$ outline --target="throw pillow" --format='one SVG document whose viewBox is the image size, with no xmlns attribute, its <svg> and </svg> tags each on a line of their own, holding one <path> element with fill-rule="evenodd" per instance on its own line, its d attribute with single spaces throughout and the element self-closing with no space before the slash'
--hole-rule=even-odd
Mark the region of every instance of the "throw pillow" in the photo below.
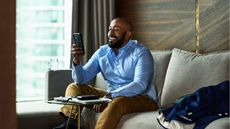
<svg viewBox="0 0 230 129">
<path fill-rule="evenodd" d="M 193 92 L 199 88 L 204 87 L 204 86 L 215 85 L 226 80 L 229 80 L 229 57 L 230 53 L 229 51 L 219 52 L 204 54 L 195 54 L 195 53 L 182 50 L 176 48 L 172 50 L 172 53 L 168 68 L 166 74 L 165 80 L 162 92 L 161 103 L 161 107 L 166 107 L 170 105 L 178 98 L 182 96 Z"/>
</svg>

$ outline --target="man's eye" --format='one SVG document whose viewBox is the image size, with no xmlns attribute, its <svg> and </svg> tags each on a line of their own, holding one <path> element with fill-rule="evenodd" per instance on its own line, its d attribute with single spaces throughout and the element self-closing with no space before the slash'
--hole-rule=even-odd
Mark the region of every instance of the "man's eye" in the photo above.
<svg viewBox="0 0 230 129">
<path fill-rule="evenodd" d="M 114 30 L 117 31 L 120 29 L 117 27 L 115 27 Z"/>
<path fill-rule="evenodd" d="M 109 28 L 109 31 L 119 31 L 120 29 L 116 27 L 114 28 Z"/>
</svg>

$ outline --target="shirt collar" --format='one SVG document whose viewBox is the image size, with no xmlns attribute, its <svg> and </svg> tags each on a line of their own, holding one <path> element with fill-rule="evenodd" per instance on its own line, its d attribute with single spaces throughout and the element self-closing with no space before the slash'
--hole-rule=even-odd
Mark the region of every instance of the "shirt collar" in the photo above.
<svg viewBox="0 0 230 129">
<path fill-rule="evenodd" d="M 123 45 L 123 47 L 119 49 L 119 53 L 123 53 L 127 51 L 131 46 L 132 42 L 132 40 L 129 40 L 127 44 L 126 43 L 124 47 Z"/>
<path fill-rule="evenodd" d="M 118 57 L 122 55 L 127 52 L 129 48 L 130 48 L 132 44 L 132 40 L 129 40 L 125 45 L 126 46 L 122 46 L 124 47 L 120 48 L 118 52 L 119 52 L 117 56 Z M 111 50 L 114 55 L 114 52 L 112 48 Z"/>
</svg>

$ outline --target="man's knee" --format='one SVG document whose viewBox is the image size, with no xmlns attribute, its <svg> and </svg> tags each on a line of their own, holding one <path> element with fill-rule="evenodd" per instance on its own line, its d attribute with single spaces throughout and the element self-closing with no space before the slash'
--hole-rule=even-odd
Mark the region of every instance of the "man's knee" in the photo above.
<svg viewBox="0 0 230 129">
<path fill-rule="evenodd" d="M 128 97 L 117 97 L 113 99 L 113 101 L 108 104 L 108 106 L 110 109 L 111 110 L 122 112 L 126 112 L 127 98 Z"/>
<path fill-rule="evenodd" d="M 100 92 L 103 92 L 98 90 L 94 87 L 89 85 L 84 84 L 80 84 L 72 83 L 68 85 L 66 91 L 66 96 L 67 94 L 70 95 L 74 96 L 78 95 L 82 95 L 87 94 L 89 95 L 91 94 L 100 95 L 100 97 L 102 93 Z"/>
<path fill-rule="evenodd" d="M 75 96 L 80 94 L 80 89 L 79 88 L 80 86 L 75 83 L 72 83 L 68 85 L 66 89 L 65 96 Z"/>
</svg>

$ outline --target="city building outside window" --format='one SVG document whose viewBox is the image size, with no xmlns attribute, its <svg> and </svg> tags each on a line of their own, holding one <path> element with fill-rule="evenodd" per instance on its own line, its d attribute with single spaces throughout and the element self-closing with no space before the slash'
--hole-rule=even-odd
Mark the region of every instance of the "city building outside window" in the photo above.
<svg viewBox="0 0 230 129">
<path fill-rule="evenodd" d="M 45 74 L 48 70 L 53 69 L 68 69 L 70 65 L 70 56 L 71 34 L 71 22 L 72 2 L 65 0 L 17 0 L 16 25 L 16 89 L 17 101 L 45 100 Z"/>
</svg>

